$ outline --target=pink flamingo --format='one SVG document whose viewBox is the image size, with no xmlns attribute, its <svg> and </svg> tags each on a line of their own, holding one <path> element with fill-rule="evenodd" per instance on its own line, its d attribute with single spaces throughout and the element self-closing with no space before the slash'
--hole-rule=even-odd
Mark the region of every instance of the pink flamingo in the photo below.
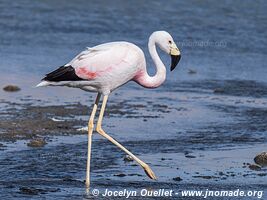
<svg viewBox="0 0 267 200">
<path fill-rule="evenodd" d="M 155 88 L 161 85 L 164 81 L 166 77 L 166 69 L 157 52 L 156 47 L 157 46 L 166 53 L 171 55 L 172 60 L 171 67 L 171 71 L 176 67 L 181 57 L 180 52 L 175 43 L 171 35 L 165 31 L 155 31 L 149 38 L 148 46 L 150 54 L 156 67 L 157 71 L 155 75 L 151 77 L 147 72 L 145 56 L 142 50 L 134 44 L 127 42 L 114 42 L 102 44 L 85 50 L 83 51 L 67 64 L 50 73 L 47 74 L 37 86 L 62 86 L 75 87 L 87 91 L 98 93 L 96 98 L 88 124 L 88 152 L 86 178 L 86 186 L 89 187 L 90 183 L 90 168 L 91 150 L 92 136 L 94 125 L 94 118 L 101 95 L 104 96 L 96 128 L 96 131 L 131 156 L 144 170 L 150 179 L 157 179 L 151 168 L 144 162 L 134 155 L 123 146 L 106 133 L 102 128 L 102 121 L 109 94 L 117 88 L 132 80 L 146 88 Z"/>
</svg>

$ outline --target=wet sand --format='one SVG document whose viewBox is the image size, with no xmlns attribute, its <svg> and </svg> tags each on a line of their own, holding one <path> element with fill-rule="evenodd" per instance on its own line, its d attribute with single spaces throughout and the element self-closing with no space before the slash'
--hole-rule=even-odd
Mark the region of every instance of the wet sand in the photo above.
<svg viewBox="0 0 267 200">
<path fill-rule="evenodd" d="M 162 89 L 146 91 L 132 85 L 128 86 L 133 90 L 122 89 L 111 96 L 107 109 L 104 121 L 104 129 L 129 149 L 150 165 L 158 177 L 158 181 L 150 181 L 140 167 L 134 162 L 124 160 L 125 154 L 95 132 L 93 137 L 92 162 L 92 189 L 97 188 L 103 194 L 106 188 L 111 190 L 132 189 L 139 190 L 146 188 L 155 190 L 162 188 L 171 189 L 179 191 L 186 189 L 215 190 L 263 190 L 266 194 L 267 168 L 263 167 L 259 169 L 250 167 L 254 163 L 253 159 L 259 153 L 266 150 L 266 130 L 267 108 L 266 91 L 267 86 L 262 83 L 254 83 L 261 86 L 261 91 L 257 90 L 249 83 L 232 81 L 221 83 L 217 81 L 190 82 L 174 87 L 169 92 L 167 83 Z M 46 101 L 29 96 L 12 101 L 1 99 L 0 126 L 1 135 L 0 158 L 1 171 L 0 190 L 4 198 L 16 198 L 29 197 L 50 199 L 55 198 L 93 198 L 87 194 L 84 185 L 87 145 L 87 132 L 77 130 L 87 125 L 92 99 L 75 103 L 58 102 L 56 106 L 50 104 L 56 100 Z M 36 139 L 41 139 L 48 143 L 38 148 L 28 146 L 29 142 Z M 214 93 L 215 88 L 221 88 L 222 93 Z"/>
</svg>

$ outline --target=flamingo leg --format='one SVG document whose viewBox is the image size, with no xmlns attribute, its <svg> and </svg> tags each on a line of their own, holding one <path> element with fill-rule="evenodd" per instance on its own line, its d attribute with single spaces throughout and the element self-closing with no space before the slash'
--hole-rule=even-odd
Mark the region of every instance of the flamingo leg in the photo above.
<svg viewBox="0 0 267 200">
<path fill-rule="evenodd" d="M 149 165 L 144 162 L 137 157 L 128 150 L 118 142 L 106 133 L 105 132 L 102 128 L 102 122 L 105 109 L 108 98 L 108 95 L 105 95 L 103 99 L 103 101 L 100 112 L 99 118 L 97 124 L 96 131 L 101 135 L 107 139 L 115 145 L 121 149 L 133 158 L 144 170 L 148 177 L 155 180 L 156 178 L 155 174 L 149 166 Z"/>
<path fill-rule="evenodd" d="M 91 152 L 92 136 L 94 125 L 94 120 L 95 114 L 97 110 L 97 108 L 101 95 L 102 94 L 98 93 L 96 98 L 90 118 L 88 122 L 88 153 L 87 162 L 86 179 L 86 187 L 89 188 L 90 184 L 90 168 Z"/>
</svg>

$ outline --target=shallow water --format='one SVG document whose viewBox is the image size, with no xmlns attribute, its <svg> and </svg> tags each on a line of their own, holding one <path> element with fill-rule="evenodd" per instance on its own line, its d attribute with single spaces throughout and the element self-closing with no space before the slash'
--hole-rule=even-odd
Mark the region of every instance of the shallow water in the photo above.
<svg viewBox="0 0 267 200">
<path fill-rule="evenodd" d="M 165 3 L 156 0 L 146 3 L 139 1 L 62 1 L 16 1 L 0 1 L 0 82 L 2 86 L 11 83 L 19 85 L 23 90 L 16 93 L 8 93 L 0 91 L 0 125 L 1 143 L 5 146 L 0 146 L 0 199 L 22 199 L 26 198 L 43 199 L 56 199 L 93 198 L 86 193 L 84 186 L 87 142 L 86 133 L 76 130 L 86 125 L 91 105 L 95 95 L 74 89 L 66 88 L 33 88 L 44 74 L 67 62 L 86 46 L 93 46 L 99 43 L 117 40 L 126 40 L 136 43 L 145 51 L 150 73 L 155 72 L 147 51 L 147 40 L 151 31 L 164 29 L 170 31 L 182 52 L 182 59 L 175 71 L 170 73 L 168 69 L 167 79 L 163 86 L 154 90 L 144 89 L 132 83 L 127 84 L 112 94 L 108 103 L 104 125 L 105 130 L 142 159 L 148 162 L 158 177 L 158 181 L 149 181 L 141 168 L 134 163 L 123 161 L 124 153 L 96 134 L 94 134 L 92 164 L 92 189 L 96 188 L 103 192 L 106 187 L 112 190 L 125 188 L 140 190 L 144 188 L 156 189 L 163 188 L 178 190 L 190 189 L 215 190 L 239 189 L 244 190 L 263 190 L 267 194 L 267 182 L 266 167 L 259 171 L 252 171 L 245 163 L 253 163 L 253 159 L 256 154 L 266 150 L 267 134 L 267 98 L 266 37 L 267 3 L 263 1 L 220 1 L 169 1 Z M 27 146 L 28 140 L 37 137 L 44 137 L 48 143 L 45 147 L 34 149 Z M 167 67 L 170 63 L 168 56 L 161 55 Z M 181 181 L 173 181 L 174 177 L 181 177 Z M 52 121 L 53 118 L 66 121 Z M 187 73 L 192 69 L 197 73 Z"/>
</svg>

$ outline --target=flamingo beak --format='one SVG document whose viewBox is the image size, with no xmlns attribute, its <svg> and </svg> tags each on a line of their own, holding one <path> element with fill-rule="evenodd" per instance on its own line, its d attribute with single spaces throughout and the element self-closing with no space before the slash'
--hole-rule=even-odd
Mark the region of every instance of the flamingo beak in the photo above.
<svg viewBox="0 0 267 200">
<path fill-rule="evenodd" d="M 180 59 L 181 59 L 181 55 L 171 55 L 171 71 L 173 71 L 177 65 Z"/>
<path fill-rule="evenodd" d="M 170 54 L 171 56 L 171 71 L 173 71 L 177 65 L 181 58 L 181 55 L 179 50 L 175 44 L 171 46 Z"/>
</svg>

